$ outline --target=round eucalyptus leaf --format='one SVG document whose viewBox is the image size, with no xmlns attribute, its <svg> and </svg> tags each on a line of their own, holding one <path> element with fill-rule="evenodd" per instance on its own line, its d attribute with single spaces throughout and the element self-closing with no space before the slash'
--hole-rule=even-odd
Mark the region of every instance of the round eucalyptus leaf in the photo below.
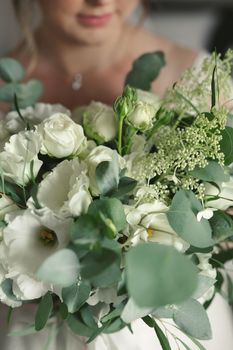
<svg viewBox="0 0 233 350">
<path fill-rule="evenodd" d="M 144 243 L 132 248 L 126 255 L 126 270 L 127 288 L 130 295 L 139 307 L 157 308 L 169 304 L 174 304 L 182 302 L 192 295 L 196 288 L 197 284 L 197 269 L 189 258 L 177 252 L 175 248 L 155 243 Z"/>
<path fill-rule="evenodd" d="M 8 82 L 19 82 L 24 78 L 25 72 L 25 71 L 22 65 L 16 60 L 12 58 L 0 58 L 0 77 L 3 81 Z"/>
</svg>

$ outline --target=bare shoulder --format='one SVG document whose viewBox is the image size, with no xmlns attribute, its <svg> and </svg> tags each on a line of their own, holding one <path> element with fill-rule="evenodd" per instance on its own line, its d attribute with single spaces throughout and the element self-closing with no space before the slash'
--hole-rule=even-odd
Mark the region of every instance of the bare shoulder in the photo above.
<svg viewBox="0 0 233 350">
<path fill-rule="evenodd" d="M 193 65 L 199 53 L 198 51 L 185 47 L 183 47 L 175 43 L 168 39 L 151 32 L 145 30 L 141 28 L 135 29 L 133 30 L 137 30 L 137 35 L 134 36 L 133 45 L 135 52 L 135 57 L 146 52 L 161 51 L 164 53 L 165 57 L 166 65 L 163 69 L 159 77 L 153 85 L 154 91 L 160 95 L 163 95 L 167 88 L 173 85 L 180 78 L 184 71 Z"/>
</svg>

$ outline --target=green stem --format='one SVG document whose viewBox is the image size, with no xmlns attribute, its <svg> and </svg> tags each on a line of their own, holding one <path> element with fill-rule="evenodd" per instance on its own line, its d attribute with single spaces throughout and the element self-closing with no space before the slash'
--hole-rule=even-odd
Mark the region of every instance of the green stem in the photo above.
<svg viewBox="0 0 233 350">
<path fill-rule="evenodd" d="M 122 135 L 123 127 L 124 117 L 126 116 L 122 115 L 120 117 L 119 127 L 118 134 L 118 152 L 121 156 L 122 154 Z"/>
</svg>

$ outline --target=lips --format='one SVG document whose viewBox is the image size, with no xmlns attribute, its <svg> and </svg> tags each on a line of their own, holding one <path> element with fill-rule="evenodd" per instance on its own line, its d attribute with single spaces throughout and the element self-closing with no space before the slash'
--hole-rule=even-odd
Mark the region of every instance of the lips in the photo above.
<svg viewBox="0 0 233 350">
<path fill-rule="evenodd" d="M 109 14 L 97 15 L 99 16 L 93 15 L 79 15 L 78 17 L 79 21 L 83 26 L 92 27 L 96 27 L 103 26 L 109 23 L 113 15 L 110 12 Z"/>
</svg>

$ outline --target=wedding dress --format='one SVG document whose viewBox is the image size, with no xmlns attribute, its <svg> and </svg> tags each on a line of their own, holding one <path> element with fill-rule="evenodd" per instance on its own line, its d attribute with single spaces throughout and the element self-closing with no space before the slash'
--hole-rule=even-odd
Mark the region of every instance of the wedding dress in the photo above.
<svg viewBox="0 0 233 350">
<path fill-rule="evenodd" d="M 7 309 L 4 305 L 0 305 L 0 349 L 3 350 L 160 350 L 161 347 L 154 331 L 147 326 L 140 320 L 134 322 L 133 327 L 133 334 L 126 328 L 114 334 L 103 334 L 99 336 L 91 343 L 86 345 L 84 339 L 73 334 L 65 324 L 56 332 L 56 319 L 51 320 L 51 321 L 46 329 L 38 333 L 22 337 L 15 337 L 6 335 L 13 329 L 20 330 L 26 324 L 32 324 L 34 319 L 35 306 L 27 305 L 23 307 L 15 310 L 13 314 L 12 326 L 8 329 L 7 324 Z M 213 340 L 203 343 L 207 350 L 233 350 L 233 312 L 224 300 L 218 295 L 215 300 L 208 310 L 208 312 L 213 331 Z M 195 65 L 199 65 L 207 53 L 200 53 L 196 60 Z M 187 341 L 191 350 L 198 349 L 192 344 Z M 176 350 L 176 346 L 172 346 L 172 350 Z"/>
</svg>

